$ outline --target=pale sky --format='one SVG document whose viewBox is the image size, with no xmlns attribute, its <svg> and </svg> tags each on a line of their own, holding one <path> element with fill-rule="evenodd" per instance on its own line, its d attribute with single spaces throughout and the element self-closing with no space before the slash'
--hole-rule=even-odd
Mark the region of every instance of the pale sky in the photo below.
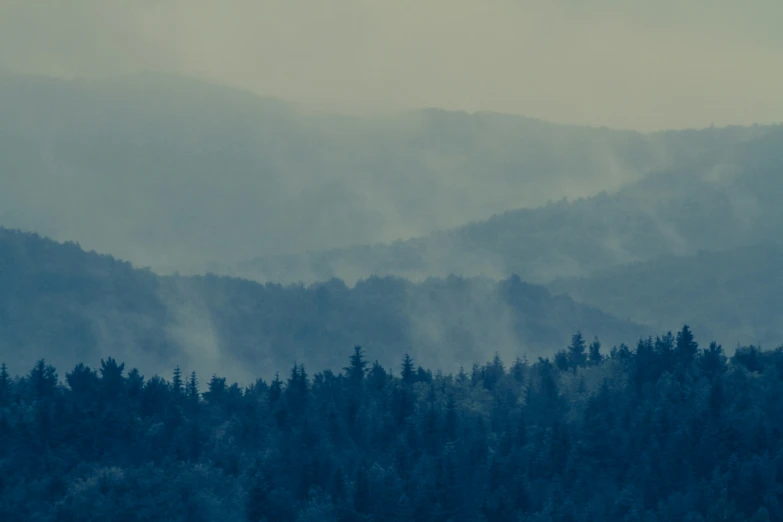
<svg viewBox="0 0 783 522">
<path fill-rule="evenodd" d="M 648 130 L 733 124 L 783 122 L 783 0 L 320 0 L 0 0 L 0 65 L 18 71 L 69 76 L 101 76 L 154 70 L 184 73 L 329 110 L 367 112 L 425 107 L 517 113 L 554 121 Z"/>
</svg>

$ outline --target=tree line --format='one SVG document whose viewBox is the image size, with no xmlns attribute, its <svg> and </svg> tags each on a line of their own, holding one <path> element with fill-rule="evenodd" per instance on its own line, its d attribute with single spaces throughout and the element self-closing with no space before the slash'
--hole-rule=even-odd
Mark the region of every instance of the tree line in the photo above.
<svg viewBox="0 0 783 522">
<path fill-rule="evenodd" d="M 599 341 L 573 335 L 570 345 L 550 358 L 519 358 L 507 364 L 498 357 L 450 375 L 422 368 L 407 354 L 394 371 L 370 360 L 361 347 L 356 347 L 342 370 L 309 374 L 303 365 L 294 365 L 286 375 L 241 386 L 215 374 L 201 383 L 198 375 L 176 368 L 170 378 L 146 377 L 109 357 L 95 370 L 81 363 L 61 377 L 55 368 L 40 360 L 26 375 L 13 377 L 4 363 L 0 368 L 0 521 L 174 521 L 242 520 L 250 522 L 361 521 L 558 521 L 759 521 L 783 519 L 783 348 L 767 351 L 753 346 L 738 348 L 729 358 L 716 342 L 701 348 L 686 325 L 681 331 L 639 340 L 635 349 L 623 344 L 604 351 Z"/>
</svg>

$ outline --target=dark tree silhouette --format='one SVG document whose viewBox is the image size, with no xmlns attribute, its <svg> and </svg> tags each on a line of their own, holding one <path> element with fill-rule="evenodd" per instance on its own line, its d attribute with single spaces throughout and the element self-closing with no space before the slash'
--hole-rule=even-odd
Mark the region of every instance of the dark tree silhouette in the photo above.
<svg viewBox="0 0 783 522">
<path fill-rule="evenodd" d="M 718 343 L 700 350 L 690 329 L 638 341 L 635 351 L 622 344 L 601 357 L 597 339 L 586 351 L 579 335 L 563 353 L 564 366 L 543 357 L 531 364 L 521 357 L 507 369 L 499 357 L 454 376 L 417 368 L 407 356 L 399 378 L 375 364 L 369 369 L 362 350 L 355 348 L 343 373 L 319 372 L 310 377 L 302 365 L 294 365 L 287 380 L 256 381 L 244 388 L 213 375 L 201 402 L 195 373 L 180 387 L 159 377 L 147 378 L 108 357 L 97 372 L 79 363 L 59 382 L 56 370 L 41 360 L 22 377 L 14 377 L 0 364 L 0 517 L 4 520 L 119 520 L 378 521 L 485 521 L 776 520 L 783 519 L 783 475 L 776 472 L 783 459 L 783 348 L 769 351 L 742 346 L 728 359 Z"/>
</svg>

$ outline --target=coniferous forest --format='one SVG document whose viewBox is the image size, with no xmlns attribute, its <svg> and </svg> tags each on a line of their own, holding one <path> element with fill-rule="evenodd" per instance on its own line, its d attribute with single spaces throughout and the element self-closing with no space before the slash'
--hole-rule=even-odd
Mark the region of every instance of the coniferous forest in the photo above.
<svg viewBox="0 0 783 522">
<path fill-rule="evenodd" d="M 783 1 L 715 2 L 532 1 L 416 2 L 205 0 L 0 0 L 0 522 L 783 522 L 783 37 Z"/>
<path fill-rule="evenodd" d="M 396 368 L 383 368 L 361 346 L 346 354 L 346 366 L 310 375 L 303 365 L 294 365 L 287 374 L 241 387 L 218 375 L 206 376 L 175 368 L 170 377 L 146 376 L 109 357 L 96 370 L 81 364 L 71 369 L 55 369 L 43 360 L 17 378 L 4 363 L 0 376 L 0 521 L 183 521 L 242 520 L 251 522 L 340 521 L 701 521 L 781 520 L 783 511 L 783 349 L 765 351 L 753 346 L 738 348 L 730 358 L 716 342 L 700 347 L 687 325 L 680 332 L 640 340 L 633 349 L 623 344 L 609 349 L 576 333 L 569 346 L 549 358 L 492 361 L 448 375 L 422 368 L 407 355 Z"/>
</svg>

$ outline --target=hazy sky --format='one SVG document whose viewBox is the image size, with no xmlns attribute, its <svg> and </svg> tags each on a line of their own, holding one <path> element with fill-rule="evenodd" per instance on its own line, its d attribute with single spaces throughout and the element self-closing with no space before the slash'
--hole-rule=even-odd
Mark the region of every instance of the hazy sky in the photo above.
<svg viewBox="0 0 783 522">
<path fill-rule="evenodd" d="M 518 113 L 556 121 L 646 129 L 674 127 L 783 122 L 783 1 L 779 0 L 291 0 L 0 0 L 0 64 L 15 70 L 62 75 L 104 75 L 152 70 L 178 71 L 252 89 L 257 92 L 330 109 L 368 111 L 437 106 L 450 109 L 485 110 Z"/>
</svg>

